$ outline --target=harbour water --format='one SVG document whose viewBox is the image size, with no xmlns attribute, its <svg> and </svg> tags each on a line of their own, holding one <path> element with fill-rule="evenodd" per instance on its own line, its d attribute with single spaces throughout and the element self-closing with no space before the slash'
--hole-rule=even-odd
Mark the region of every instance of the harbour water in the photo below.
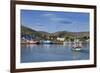
<svg viewBox="0 0 100 73">
<path fill-rule="evenodd" d="M 42 62 L 57 61 L 65 61 L 80 60 L 88 60 L 89 58 L 89 43 L 87 44 L 81 44 L 83 45 L 82 50 L 78 51 L 73 51 L 72 48 L 72 44 L 63 44 L 65 45 L 61 44 L 37 44 L 39 45 L 35 44 L 21 44 L 21 63 L 25 63 L 38 62 Z"/>
</svg>

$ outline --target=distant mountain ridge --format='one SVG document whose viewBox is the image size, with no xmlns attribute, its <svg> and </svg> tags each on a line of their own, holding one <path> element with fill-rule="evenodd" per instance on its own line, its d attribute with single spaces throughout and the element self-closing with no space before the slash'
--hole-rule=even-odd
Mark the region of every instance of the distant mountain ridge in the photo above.
<svg viewBox="0 0 100 73">
<path fill-rule="evenodd" d="M 79 37 L 88 36 L 89 38 L 89 32 L 88 31 L 86 32 L 73 32 L 63 31 L 59 31 L 54 33 L 52 34 L 56 36 L 60 36 L 64 37 L 61 35 L 68 36 L 74 36 L 75 38 L 75 36 Z"/>
<path fill-rule="evenodd" d="M 50 36 L 63 37 L 63 38 L 68 37 L 72 37 L 72 38 L 76 37 L 80 38 L 85 37 L 89 37 L 89 31 L 85 32 L 72 32 L 64 31 L 60 31 L 52 33 L 50 33 L 43 31 L 38 31 L 34 30 L 22 25 L 21 28 L 21 34 L 28 34 L 33 36 L 34 35 L 40 38 L 44 38 L 46 36 Z"/>
</svg>

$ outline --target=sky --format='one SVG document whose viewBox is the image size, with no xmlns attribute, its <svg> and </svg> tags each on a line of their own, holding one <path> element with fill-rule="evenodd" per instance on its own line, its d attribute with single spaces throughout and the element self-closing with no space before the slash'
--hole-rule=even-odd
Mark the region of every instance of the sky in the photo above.
<svg viewBox="0 0 100 73">
<path fill-rule="evenodd" d="M 25 26 L 37 31 L 43 31 L 47 32 L 52 33 L 59 31 L 63 31 L 76 32 L 82 32 L 89 31 L 89 13 L 77 12 L 64 12 L 56 11 L 58 12 L 54 11 L 47 11 L 31 10 L 21 10 L 21 25 Z"/>
</svg>

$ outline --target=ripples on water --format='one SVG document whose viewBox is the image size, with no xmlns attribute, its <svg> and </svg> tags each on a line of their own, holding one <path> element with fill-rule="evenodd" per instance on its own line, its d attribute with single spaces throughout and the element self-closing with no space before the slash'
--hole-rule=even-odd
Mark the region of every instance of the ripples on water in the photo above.
<svg viewBox="0 0 100 73">
<path fill-rule="evenodd" d="M 78 51 L 72 51 L 72 44 L 67 44 L 63 45 L 59 44 L 38 44 L 40 45 L 32 44 L 21 44 L 21 61 L 22 63 L 33 62 L 40 62 L 55 61 L 62 61 L 77 60 L 85 60 L 89 59 L 89 44 L 83 44 L 82 50 Z"/>
</svg>

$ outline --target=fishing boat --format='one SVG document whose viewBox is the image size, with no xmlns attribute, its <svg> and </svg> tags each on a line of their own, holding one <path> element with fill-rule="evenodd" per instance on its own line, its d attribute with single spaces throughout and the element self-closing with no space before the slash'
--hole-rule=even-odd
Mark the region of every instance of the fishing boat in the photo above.
<svg viewBox="0 0 100 73">
<path fill-rule="evenodd" d="M 39 41 L 33 40 L 25 40 L 25 41 L 21 43 L 25 44 L 39 44 Z"/>
<path fill-rule="evenodd" d="M 77 40 L 76 40 L 73 45 L 72 47 L 72 51 L 73 50 L 77 51 L 82 50 L 82 45 L 81 41 Z"/>
<path fill-rule="evenodd" d="M 42 44 L 52 44 L 52 41 L 48 40 L 44 40 L 43 42 L 42 40 Z"/>
</svg>

